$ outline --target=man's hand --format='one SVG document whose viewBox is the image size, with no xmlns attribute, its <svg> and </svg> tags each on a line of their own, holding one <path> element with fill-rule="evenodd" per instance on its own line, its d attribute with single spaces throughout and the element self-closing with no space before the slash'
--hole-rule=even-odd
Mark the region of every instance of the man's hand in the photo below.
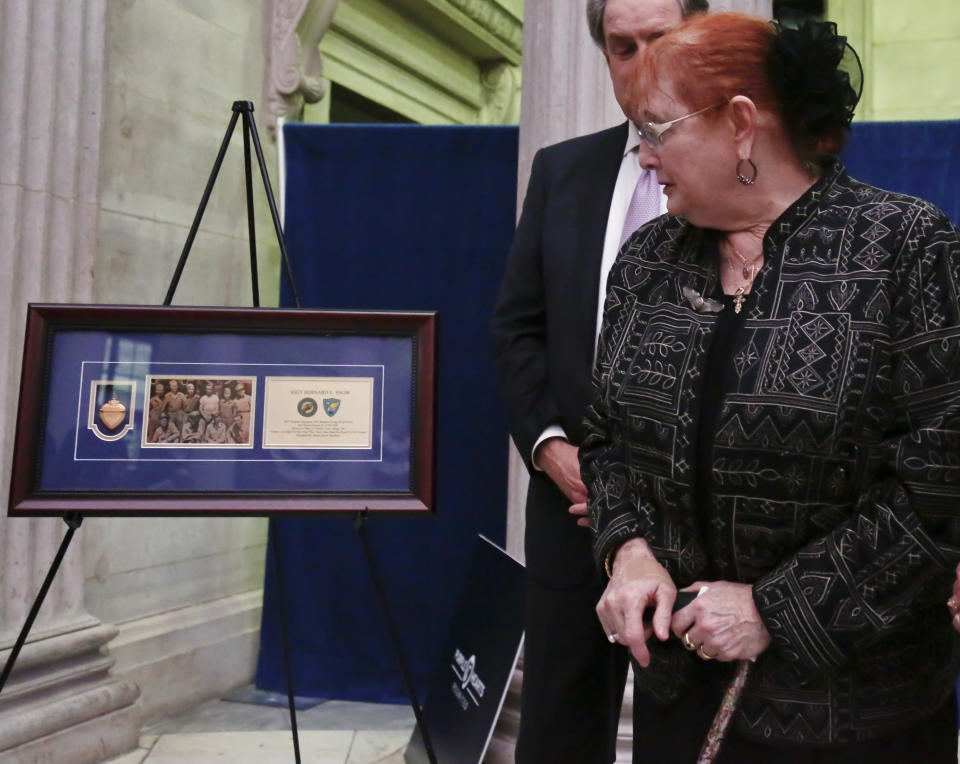
<svg viewBox="0 0 960 764">
<path fill-rule="evenodd" d="M 581 527 L 590 528 L 592 527 L 592 522 L 588 512 L 588 506 L 585 501 L 573 505 L 568 509 L 569 513 L 577 517 L 577 525 Z"/>
<path fill-rule="evenodd" d="M 568 499 L 574 504 L 586 503 L 587 495 L 586 488 L 581 478 L 580 467 L 577 448 L 561 437 L 551 437 L 542 442 L 537 448 L 534 455 L 534 463 L 548 475 Z"/>
</svg>

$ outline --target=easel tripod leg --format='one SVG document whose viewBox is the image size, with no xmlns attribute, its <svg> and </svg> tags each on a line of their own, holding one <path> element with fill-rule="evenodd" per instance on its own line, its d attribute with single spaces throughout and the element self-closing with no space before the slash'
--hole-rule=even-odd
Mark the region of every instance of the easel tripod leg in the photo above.
<svg viewBox="0 0 960 764">
<path fill-rule="evenodd" d="M 423 713 L 417 697 L 413 679 L 404 654 L 397 627 L 392 615 L 373 552 L 366 533 L 367 509 L 357 513 L 354 523 L 354 527 L 360 539 L 376 594 L 407 692 L 424 744 L 430 764 L 437 764 L 437 760 L 427 728 Z"/>
<path fill-rule="evenodd" d="M 278 622 L 288 701 L 295 756 L 295 760 L 297 764 L 301 762 L 295 702 L 295 694 L 292 667 L 291 648 L 289 640 L 287 618 L 286 589 L 280 557 L 280 545 L 278 540 L 279 530 L 279 523 L 272 520 L 269 535 L 271 548 L 270 555 L 272 559 L 277 598 Z"/>
<path fill-rule="evenodd" d="M 170 305 L 177 287 L 198 229 L 224 158 L 240 112 L 235 102 L 234 110 L 227 128 L 226 132 L 192 224 L 186 241 L 164 300 L 163 305 Z"/>
<path fill-rule="evenodd" d="M 75 532 L 82 523 L 82 516 L 78 513 L 69 513 L 63 517 L 68 529 L 36 598 L 30 610 L 25 623 L 21 630 L 0 676 L 0 694 L 9 677 L 46 596 L 65 555 Z"/>
<path fill-rule="evenodd" d="M 250 128 L 253 117 L 251 112 L 243 112 L 243 133 L 246 197 L 251 276 L 252 294 L 253 307 L 260 307 L 259 295 L 255 224 L 250 146 Z"/>
<path fill-rule="evenodd" d="M 293 273 L 282 230 L 281 223 L 269 178 L 257 129 L 251 113 L 249 123 L 250 132 L 265 190 L 268 204 L 280 248 L 282 265 L 293 296 L 294 304 L 297 308 L 302 307 L 300 296 L 293 277 Z"/>
</svg>

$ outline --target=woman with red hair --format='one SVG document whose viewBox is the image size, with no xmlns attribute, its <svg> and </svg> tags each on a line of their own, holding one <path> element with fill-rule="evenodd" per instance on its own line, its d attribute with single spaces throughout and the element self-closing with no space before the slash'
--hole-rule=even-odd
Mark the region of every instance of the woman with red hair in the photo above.
<svg viewBox="0 0 960 764">
<path fill-rule="evenodd" d="M 611 273 L 595 373 L 597 392 L 581 454 L 598 562 L 611 577 L 597 612 L 611 640 L 628 645 L 636 661 L 637 693 L 660 701 L 664 716 L 654 726 L 682 762 L 690 733 L 706 727 L 724 697 L 703 760 L 711 757 L 729 719 L 719 762 L 956 762 L 957 752 L 956 679 L 960 648 L 944 610 L 960 549 L 960 234 L 942 212 L 923 200 L 870 187 L 851 178 L 837 159 L 858 101 L 859 62 L 833 25 L 809 20 L 793 30 L 736 13 L 691 18 L 649 46 L 637 70 L 633 120 L 641 134 L 640 164 L 655 170 L 668 198 L 668 214 L 642 227 L 625 245 Z M 634 761 L 644 760 L 651 740 L 637 738 Z M 679 590 L 700 595 L 672 613 Z"/>
</svg>

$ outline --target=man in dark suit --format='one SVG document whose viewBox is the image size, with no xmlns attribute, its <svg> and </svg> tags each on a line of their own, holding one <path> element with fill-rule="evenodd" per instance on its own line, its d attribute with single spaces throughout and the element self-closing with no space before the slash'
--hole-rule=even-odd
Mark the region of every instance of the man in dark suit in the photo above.
<svg viewBox="0 0 960 764">
<path fill-rule="evenodd" d="M 493 318 L 493 334 L 514 440 L 530 473 L 526 513 L 526 582 L 525 649 L 520 731 L 516 756 L 518 763 L 602 763 L 614 761 L 617 728 L 628 659 L 626 649 L 609 641 L 594 612 L 605 583 L 593 563 L 587 517 L 569 511 L 587 500 L 578 460 L 583 415 L 592 395 L 591 371 L 607 273 L 623 241 L 641 224 L 664 211 L 655 175 L 639 167 L 637 156 L 638 134 L 626 124 L 539 150 L 534 159 L 528 188 Z M 587 0 L 589 30 L 606 58 L 618 104 L 625 109 L 628 84 L 637 58 L 647 44 L 690 13 L 706 10 L 706 0 Z"/>
</svg>

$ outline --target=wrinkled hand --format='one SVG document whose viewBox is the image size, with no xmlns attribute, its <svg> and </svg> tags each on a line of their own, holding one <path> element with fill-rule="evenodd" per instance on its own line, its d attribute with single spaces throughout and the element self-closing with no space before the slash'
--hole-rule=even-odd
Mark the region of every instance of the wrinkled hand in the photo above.
<svg viewBox="0 0 960 764">
<path fill-rule="evenodd" d="M 537 466 L 544 471 L 573 504 L 585 503 L 587 496 L 586 486 L 582 482 L 577 448 L 561 437 L 551 437 L 544 441 L 538 446 L 534 455 L 534 460 Z"/>
<path fill-rule="evenodd" d="M 954 581 L 952 595 L 947 602 L 947 606 L 952 616 L 952 624 L 955 630 L 960 632 L 960 564 L 958 564 L 956 571 L 956 577 Z"/>
<path fill-rule="evenodd" d="M 668 572 L 656 559 L 644 539 L 636 538 L 627 542 L 617 551 L 612 568 L 612 576 L 596 608 L 601 624 L 608 635 L 617 635 L 616 641 L 629 647 L 640 666 L 646 668 L 651 661 L 646 642 L 653 634 L 661 641 L 668 639 L 671 613 L 677 590 Z M 651 625 L 644 626 L 643 615 L 648 606 L 656 608 Z"/>
<path fill-rule="evenodd" d="M 704 587 L 708 588 L 690 604 L 673 614 L 670 628 L 681 640 L 686 633 L 688 641 L 701 648 L 701 657 L 708 656 L 722 661 L 753 660 L 769 646 L 771 638 L 754 603 L 751 585 L 720 581 L 710 582 L 698 582 L 688 587 L 683 591 L 697 591 Z"/>
</svg>

